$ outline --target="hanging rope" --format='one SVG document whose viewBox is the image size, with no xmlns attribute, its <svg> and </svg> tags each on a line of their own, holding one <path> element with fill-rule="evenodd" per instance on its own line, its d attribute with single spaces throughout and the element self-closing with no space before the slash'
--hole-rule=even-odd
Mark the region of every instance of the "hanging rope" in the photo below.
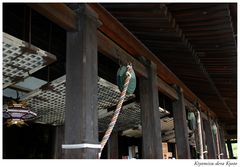
<svg viewBox="0 0 240 167">
<path fill-rule="evenodd" d="M 129 82 L 131 78 L 132 66 L 130 63 L 128 66 L 127 64 L 126 78 L 124 83 L 124 87 L 121 93 L 119 101 L 113 116 L 106 132 L 105 133 L 104 137 L 102 138 L 100 151 L 99 154 L 99 159 L 101 156 L 102 151 L 110 136 L 115 125 L 119 115 L 120 111 L 122 107 L 123 102 L 125 98 L 127 89 L 129 84 Z"/>
<path fill-rule="evenodd" d="M 202 130 L 201 119 L 200 112 L 201 111 L 197 110 L 197 121 L 198 127 L 197 125 L 198 129 L 198 135 L 199 139 L 198 137 L 199 141 L 199 149 L 200 159 L 204 159 L 203 149 L 203 145 Z"/>
</svg>

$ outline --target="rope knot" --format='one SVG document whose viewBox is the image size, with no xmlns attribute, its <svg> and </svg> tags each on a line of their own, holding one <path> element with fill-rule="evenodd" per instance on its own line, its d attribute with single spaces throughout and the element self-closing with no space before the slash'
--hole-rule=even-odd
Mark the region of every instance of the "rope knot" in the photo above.
<svg viewBox="0 0 240 167">
<path fill-rule="evenodd" d="M 127 70 L 126 75 L 129 75 L 127 76 L 131 77 L 131 73 L 133 69 L 132 68 L 132 64 L 130 62 L 127 66 Z"/>
</svg>

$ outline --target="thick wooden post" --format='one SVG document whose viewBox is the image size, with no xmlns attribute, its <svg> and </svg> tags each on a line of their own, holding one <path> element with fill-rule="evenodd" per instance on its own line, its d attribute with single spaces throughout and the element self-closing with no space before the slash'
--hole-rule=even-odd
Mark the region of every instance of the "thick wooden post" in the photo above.
<svg viewBox="0 0 240 167">
<path fill-rule="evenodd" d="M 97 77 L 98 79 L 97 70 L 97 27 L 98 23 L 96 14 L 85 4 L 80 4 L 77 13 L 78 24 L 76 32 L 67 32 L 67 48 L 66 71 L 66 102 L 65 125 L 65 142 L 63 146 L 64 152 L 64 158 L 87 159 L 98 158 L 99 149 L 95 147 L 99 147 L 98 136 L 98 126 L 97 103 Z"/>
<path fill-rule="evenodd" d="M 191 157 L 190 153 L 190 149 L 188 135 L 187 123 L 185 106 L 184 103 L 184 98 L 182 89 L 176 86 L 175 87 L 175 88 L 178 94 L 178 100 L 173 102 L 173 111 L 174 125 L 176 142 L 178 158 L 181 159 L 190 159 Z"/>
<path fill-rule="evenodd" d="M 61 159 L 62 157 L 62 145 L 64 141 L 64 126 L 60 125 L 62 126 L 56 126 L 52 127 L 53 129 L 53 149 L 52 147 L 53 153 L 53 159 Z"/>
<path fill-rule="evenodd" d="M 227 159 L 227 154 L 225 142 L 225 138 L 224 131 L 222 127 L 219 128 L 220 143 L 220 147 L 222 154 L 223 152 L 222 159 Z"/>
<path fill-rule="evenodd" d="M 217 131 L 215 138 L 216 136 L 216 140 L 217 152 L 217 158 L 220 159 L 221 159 L 222 152 L 221 151 L 221 145 L 220 141 L 219 128 L 216 123 L 217 129 L 216 133 Z"/>
<path fill-rule="evenodd" d="M 208 154 L 207 152 L 208 158 L 209 159 L 215 159 L 217 158 L 216 154 L 217 155 L 214 141 L 214 137 L 211 129 L 212 129 L 208 120 L 203 120 L 203 125 L 205 130 L 206 140 L 207 148 Z"/>
<path fill-rule="evenodd" d="M 156 65 L 151 62 L 149 66 L 147 67 L 148 71 L 148 79 L 141 77 L 139 81 L 140 97 L 141 112 L 142 120 L 142 138 L 143 142 L 142 151 L 142 157 L 145 159 L 158 159 L 163 158 L 162 151 L 162 144 L 161 131 L 160 118 L 159 105 L 158 94 L 158 90 L 156 80 L 157 82 L 156 69 Z"/>
<path fill-rule="evenodd" d="M 229 159 L 233 159 L 233 155 L 232 144 L 230 140 L 228 138 L 227 143 L 228 151 L 229 155 Z"/>
<path fill-rule="evenodd" d="M 107 144 L 108 152 L 107 150 L 108 154 L 108 159 L 117 159 L 119 158 L 118 155 L 119 157 L 118 152 L 118 134 L 117 132 L 113 132 L 110 137 L 108 141 L 108 146 Z"/>
</svg>

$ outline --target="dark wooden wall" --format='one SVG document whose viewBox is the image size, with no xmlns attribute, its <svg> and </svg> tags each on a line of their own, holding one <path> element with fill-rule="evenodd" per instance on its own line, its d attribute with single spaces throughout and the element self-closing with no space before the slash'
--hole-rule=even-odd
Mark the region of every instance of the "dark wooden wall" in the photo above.
<svg viewBox="0 0 240 167">
<path fill-rule="evenodd" d="M 18 127 L 14 125 L 8 128 L 5 124 L 3 127 L 3 158 L 6 159 L 48 159 L 53 158 L 52 153 L 53 155 L 51 144 L 52 146 L 52 138 L 53 138 L 52 134 L 52 129 L 53 127 L 49 125 L 35 124 L 29 124 L 29 126 Z"/>
</svg>

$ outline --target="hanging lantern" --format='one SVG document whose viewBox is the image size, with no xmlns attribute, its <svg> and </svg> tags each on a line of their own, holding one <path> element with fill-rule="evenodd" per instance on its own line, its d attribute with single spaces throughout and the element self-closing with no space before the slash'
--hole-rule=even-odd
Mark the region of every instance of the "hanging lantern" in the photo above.
<svg viewBox="0 0 240 167">
<path fill-rule="evenodd" d="M 196 118 L 194 112 L 188 112 L 188 125 L 190 130 L 195 130 L 196 128 Z"/>
<path fill-rule="evenodd" d="M 7 126 L 15 125 L 19 126 L 26 125 L 25 121 L 29 121 L 32 120 L 37 117 L 37 114 L 31 111 L 25 106 L 27 104 L 25 103 L 14 103 L 10 105 L 5 107 L 3 110 L 3 118 L 7 120 L 6 121 Z"/>
<path fill-rule="evenodd" d="M 123 89 L 126 77 L 127 66 L 126 68 L 126 66 L 122 66 L 118 69 L 117 74 L 117 83 L 118 87 L 120 90 L 121 92 Z M 130 79 L 127 91 L 128 94 L 132 94 L 135 90 L 136 86 L 136 77 L 134 72 L 132 69 L 131 74 L 131 79 Z"/>
<path fill-rule="evenodd" d="M 215 136 L 217 133 L 217 127 L 215 123 L 212 125 L 212 131 Z"/>
</svg>

